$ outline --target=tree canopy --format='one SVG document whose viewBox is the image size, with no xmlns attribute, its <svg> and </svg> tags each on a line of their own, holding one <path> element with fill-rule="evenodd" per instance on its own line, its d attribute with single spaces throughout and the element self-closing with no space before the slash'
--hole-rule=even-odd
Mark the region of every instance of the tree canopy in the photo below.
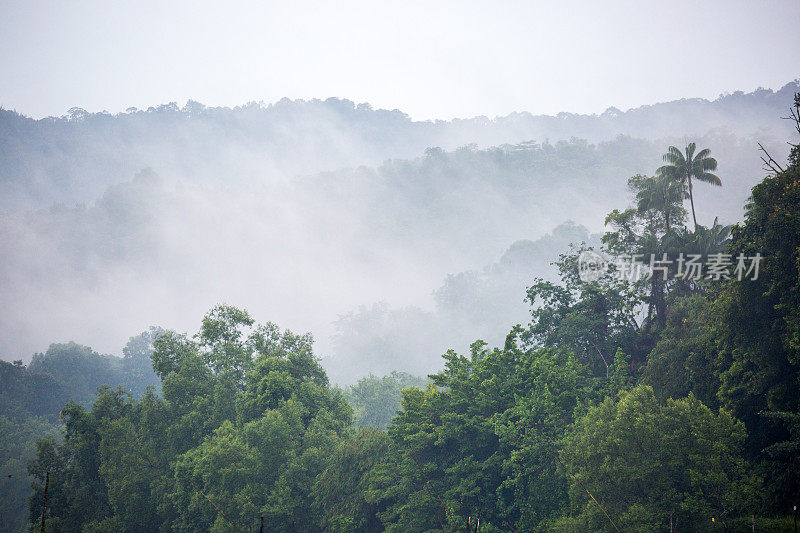
<svg viewBox="0 0 800 533">
<path fill-rule="evenodd" d="M 557 261 L 560 282 L 533 278 L 527 292 L 531 322 L 513 326 L 498 347 L 477 339 L 466 353 L 444 352 L 441 369 L 424 378 L 400 373 L 367 377 L 343 389 L 332 385 L 313 348 L 313 337 L 258 322 L 246 310 L 224 304 L 211 308 L 193 334 L 153 329 L 131 339 L 121 360 L 111 361 L 77 344 L 54 345 L 26 368 L 20 363 L 1 365 L 0 428 L 10 437 L 0 450 L 0 460 L 13 477 L 2 480 L 3 512 L 19 513 L 21 457 L 33 457 L 26 467 L 32 483 L 27 522 L 31 528 L 41 518 L 47 478 L 46 531 L 246 531 L 264 524 L 265 530 L 323 532 L 700 531 L 737 530 L 787 531 L 800 488 L 800 170 L 796 143 L 786 168 L 774 169 L 754 189 L 741 224 L 688 227 L 681 183 L 659 174 L 629 178 L 630 205 L 609 213 L 601 248 L 578 242 Z M 81 395 L 98 381 L 113 380 L 122 367 L 141 377 L 146 354 L 161 387 L 102 386 L 88 402 Z M 684 254 L 709 262 L 730 258 L 728 274 L 687 276 Z M 652 259 L 641 277 L 626 276 L 614 255 Z M 736 257 L 759 257 L 758 270 L 735 275 Z M 591 277 L 580 267 L 587 254 L 609 260 Z M 35 401 L 43 387 L 51 391 L 42 404 Z M 800 135 L 800 94 L 794 106 Z"/>
</svg>

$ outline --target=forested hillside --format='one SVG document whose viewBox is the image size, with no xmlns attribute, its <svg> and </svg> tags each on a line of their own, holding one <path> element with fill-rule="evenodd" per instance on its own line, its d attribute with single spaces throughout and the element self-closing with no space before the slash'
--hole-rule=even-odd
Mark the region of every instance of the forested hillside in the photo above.
<svg viewBox="0 0 800 533">
<path fill-rule="evenodd" d="M 263 523 L 265 531 L 501 532 L 508 531 L 792 531 L 792 508 L 800 497 L 800 94 L 795 94 L 791 110 L 796 131 L 786 163 L 769 158 L 737 224 L 720 223 L 696 192 L 717 192 L 727 184 L 714 153 L 694 142 L 662 148 L 649 173 L 629 175 L 627 192 L 607 214 L 600 244 L 576 242 L 557 259 L 555 278 L 531 276 L 524 294 L 531 312 L 524 325 L 508 324 L 505 341 L 491 346 L 476 335 L 469 351 L 448 350 L 427 380 L 399 373 L 365 378 L 344 391 L 332 385 L 314 350 L 311 334 L 297 334 L 269 322 L 258 324 L 247 310 L 224 304 L 213 307 L 188 334 L 169 330 L 154 335 L 151 361 L 161 383 L 161 394 L 148 390 L 140 398 L 114 388 L 101 389 L 90 406 L 72 402 L 62 408 L 63 438 L 52 434 L 36 442 L 36 458 L 28 465 L 35 492 L 28 503 L 31 524 L 40 518 L 49 475 L 45 528 L 49 531 L 249 531 Z M 469 275 L 450 277 L 437 294 L 451 308 L 460 305 L 450 289 L 462 282 L 478 290 L 495 279 L 495 265 L 472 282 Z M 641 276 L 625 273 L 635 257 L 650 265 Z M 523 242 L 511 248 L 499 264 L 511 263 L 516 252 L 536 245 Z M 586 235 L 585 230 L 567 225 L 566 234 Z M 399 411 L 383 430 L 398 398 Z M 30 363 L 45 368 L 46 355 Z M 587 268 L 587 257 L 603 266 Z"/>
<path fill-rule="evenodd" d="M 744 139 L 758 133 L 763 141 L 784 139 L 790 129 L 769 119 L 782 113 L 798 85 L 795 81 L 774 92 L 765 88 L 751 93 L 734 92 L 712 101 L 687 99 L 623 111 L 613 108 L 598 116 L 563 113 L 552 117 L 518 113 L 492 119 L 484 117 L 446 121 L 414 121 L 401 111 L 373 110 L 370 105 L 332 98 L 324 101 L 282 100 L 274 104 L 252 103 L 234 108 L 209 108 L 191 100 L 181 107 L 174 103 L 112 115 L 108 113 L 89 113 L 76 107 L 66 115 L 35 120 L 10 110 L 0 111 L 0 211 L 46 207 L 53 203 L 93 202 L 107 188 L 149 166 L 170 182 L 212 185 L 240 185 L 275 182 L 299 174 L 310 174 L 344 167 L 375 166 L 390 158 L 412 159 L 431 146 L 450 150 L 473 143 L 483 148 L 526 141 L 549 142 L 579 138 L 595 143 L 623 135 L 651 140 L 666 138 L 679 132 L 696 137 L 718 129 Z"/>
<path fill-rule="evenodd" d="M 0 480 L 0 533 L 798 533 L 800 499 L 800 73 L 793 59 L 800 48 L 799 0 L 684 2 L 446 2 L 141 0 L 136 2 L 1 2 L 0 7 Z"/>
<path fill-rule="evenodd" d="M 0 216 L 0 297 L 16 304 L 0 311 L 0 354 L 5 360 L 24 359 L 46 347 L 41 339 L 74 340 L 106 352 L 117 351 L 131 333 L 153 323 L 188 329 L 214 302 L 231 302 L 268 317 L 280 313 L 304 330 L 313 330 L 323 354 L 346 360 L 350 355 L 336 353 L 337 319 L 382 301 L 394 309 L 413 307 L 432 313 L 438 304 L 432 295 L 450 274 L 480 270 L 495 263 L 514 242 L 540 239 L 569 219 L 595 233 L 601 230 L 603 218 L 627 192 L 624 176 L 654 172 L 664 146 L 682 142 L 678 139 L 654 141 L 622 137 L 594 144 L 578 140 L 549 143 L 532 142 L 482 149 L 472 146 L 449 151 L 433 148 L 410 160 L 393 159 L 379 166 L 321 173 L 278 184 L 206 187 L 189 182 L 177 187 L 151 169 L 113 185 L 91 203 Z M 742 207 L 761 170 L 757 143 L 728 134 L 714 133 L 694 139 L 718 156 L 724 185 L 720 190 L 696 189 L 701 224 L 710 225 L 717 214 L 727 224 L 741 219 Z M 509 314 L 499 293 L 485 310 L 488 337 L 502 339 Z M 541 248 L 538 258 L 520 268 L 526 278 L 557 258 L 562 246 Z M 475 331 L 435 344 L 425 344 L 423 357 L 433 361 L 452 342 L 466 349 Z M 786 151 L 784 141 L 763 143 L 775 156 Z M 384 367 L 372 371 L 420 371 L 420 366 Z M 514 296 L 517 310 L 522 297 Z"/>
</svg>

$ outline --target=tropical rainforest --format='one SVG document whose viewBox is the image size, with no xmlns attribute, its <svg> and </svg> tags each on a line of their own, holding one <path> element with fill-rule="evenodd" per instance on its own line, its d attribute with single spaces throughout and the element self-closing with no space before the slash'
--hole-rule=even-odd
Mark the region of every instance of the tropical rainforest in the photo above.
<svg viewBox="0 0 800 533">
<path fill-rule="evenodd" d="M 650 170 L 619 177 L 628 190 L 605 217 L 601 236 L 569 223 L 540 240 L 517 243 L 487 269 L 449 276 L 435 295 L 440 306 L 433 312 L 375 306 L 342 316 L 339 343 L 355 354 L 382 349 L 359 333 L 362 322 L 403 323 L 393 334 L 413 339 L 416 330 L 451 341 L 447 327 L 476 328 L 468 350 L 447 349 L 434 370 L 410 372 L 385 367 L 356 379 L 332 381 L 314 350 L 314 338 L 268 322 L 257 322 L 246 309 L 223 303 L 212 307 L 189 332 L 153 327 L 129 339 L 121 358 L 103 355 L 77 343 L 54 344 L 28 362 L 0 362 L 0 462 L 3 529 L 70 532 L 143 531 L 497 532 L 506 531 L 791 531 L 800 494 L 800 92 L 790 101 L 790 122 L 796 127 L 786 162 L 762 148 L 763 178 L 752 187 L 739 224 L 721 224 L 704 199 L 727 185 L 720 158 L 700 141 L 663 146 L 648 162 Z M 588 253 L 663 259 L 666 267 L 639 278 L 620 276 L 614 265 L 591 279 L 581 275 L 581 256 Z M 482 307 L 504 305 L 526 301 L 528 319 L 507 324 L 504 340 L 487 342 L 480 328 Z M 758 270 L 691 277 L 681 274 L 683 253 L 706 261 L 759 256 Z M 461 150 L 476 174 L 480 161 L 546 153 L 553 150 L 597 151 L 577 143 L 528 147 L 529 152 Z M 550 267 L 531 272 L 518 296 L 510 296 L 523 269 L 513 266 L 538 246 L 564 248 Z M 377 183 L 373 172 L 354 169 L 329 182 L 338 189 L 361 179 Z M 397 163 L 385 163 L 379 187 L 404 188 L 392 176 Z M 439 164 L 453 154 L 431 150 L 416 168 Z M 102 206 L 61 218 L 102 217 Z M 415 180 L 412 186 L 444 188 L 442 181 Z M 501 301 L 486 299 L 486 292 L 504 295 Z M 58 225 L 56 211 L 46 227 Z"/>
<path fill-rule="evenodd" d="M 440 354 L 451 348 L 464 352 L 477 337 L 499 346 L 511 325 L 529 320 L 524 294 L 533 275 L 556 281 L 558 270 L 550 265 L 574 242 L 598 247 L 606 213 L 625 205 L 628 176 L 653 174 L 668 146 L 708 148 L 719 162 L 723 187 L 694 187 L 697 221 L 705 226 L 740 221 L 750 190 L 762 173 L 758 142 L 779 162 L 787 159 L 790 122 L 781 120 L 800 84 L 792 81 L 777 91 L 733 92 L 713 100 L 685 99 L 621 111 L 611 108 L 599 115 L 513 113 L 506 117 L 416 121 L 399 111 L 382 110 L 344 100 L 290 100 L 228 108 L 172 104 L 114 114 L 73 109 L 66 116 L 35 119 L 0 108 L 0 300 L 14 304 L 0 306 L 0 359 L 26 361 L 53 342 L 76 342 L 119 357 L 129 337 L 153 325 L 190 332 L 211 307 L 223 301 L 301 331 L 312 331 L 321 361 L 334 382 L 350 385 L 370 372 L 383 376 L 395 370 L 422 376 L 440 369 Z"/>
</svg>

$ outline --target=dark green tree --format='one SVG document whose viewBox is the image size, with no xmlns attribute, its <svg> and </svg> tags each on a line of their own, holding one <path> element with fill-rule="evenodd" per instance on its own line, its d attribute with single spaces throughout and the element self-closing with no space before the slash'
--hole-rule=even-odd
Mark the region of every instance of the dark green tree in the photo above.
<svg viewBox="0 0 800 533">
<path fill-rule="evenodd" d="M 681 184 L 690 200 L 694 225 L 697 229 L 697 223 L 693 197 L 693 180 L 711 184 L 717 186 L 723 185 L 720 178 L 711 172 L 717 169 L 717 161 L 710 154 L 710 150 L 706 148 L 695 153 L 696 146 L 694 142 L 687 145 L 683 153 L 676 147 L 670 146 L 667 153 L 663 155 L 663 160 L 666 164 L 658 169 L 658 174 L 662 175 Z"/>
<path fill-rule="evenodd" d="M 730 253 L 734 258 L 762 256 L 757 278 L 754 271 L 731 279 L 715 303 L 716 312 L 714 333 L 719 338 L 721 375 L 720 399 L 745 423 L 751 436 L 748 447 L 751 456 L 765 461 L 765 477 L 773 482 L 767 487 L 773 491 L 771 499 L 777 509 L 784 509 L 800 496 L 800 460 L 796 453 L 787 453 L 797 438 L 797 431 L 792 431 L 791 416 L 800 412 L 800 168 L 795 157 L 786 169 L 773 174 L 754 187 L 745 214 L 745 222 L 732 228 Z M 746 259 L 745 270 L 754 265 L 751 259 Z M 800 100 L 795 101 L 795 112 L 800 108 Z"/>
</svg>

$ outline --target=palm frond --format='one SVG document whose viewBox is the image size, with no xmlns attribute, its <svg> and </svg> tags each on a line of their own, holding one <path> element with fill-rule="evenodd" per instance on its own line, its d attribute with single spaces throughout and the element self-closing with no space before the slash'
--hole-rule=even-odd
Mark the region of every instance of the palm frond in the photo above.
<svg viewBox="0 0 800 533">
<path fill-rule="evenodd" d="M 662 158 L 665 162 L 674 163 L 684 160 L 684 156 L 679 149 L 673 146 L 670 146 L 666 154 Z"/>
<path fill-rule="evenodd" d="M 662 178 L 667 179 L 678 182 L 683 182 L 683 176 L 680 172 L 679 167 L 672 165 L 665 165 L 660 167 L 656 171 L 656 175 Z"/>
<path fill-rule="evenodd" d="M 702 159 L 707 158 L 710 154 L 710 149 L 706 148 L 705 148 L 701 150 L 693 157 L 696 159 Z"/>
<path fill-rule="evenodd" d="M 701 164 L 702 171 L 711 171 L 716 170 L 717 166 L 717 162 L 715 158 L 711 157 L 707 157 L 700 160 Z"/>
<path fill-rule="evenodd" d="M 695 179 L 699 181 L 711 184 L 717 186 L 722 186 L 721 179 L 717 176 L 711 173 L 707 172 L 703 172 L 695 175 Z"/>
<path fill-rule="evenodd" d="M 686 159 L 687 161 L 691 161 L 693 159 L 696 146 L 694 142 L 687 144 L 686 151 Z"/>
</svg>

